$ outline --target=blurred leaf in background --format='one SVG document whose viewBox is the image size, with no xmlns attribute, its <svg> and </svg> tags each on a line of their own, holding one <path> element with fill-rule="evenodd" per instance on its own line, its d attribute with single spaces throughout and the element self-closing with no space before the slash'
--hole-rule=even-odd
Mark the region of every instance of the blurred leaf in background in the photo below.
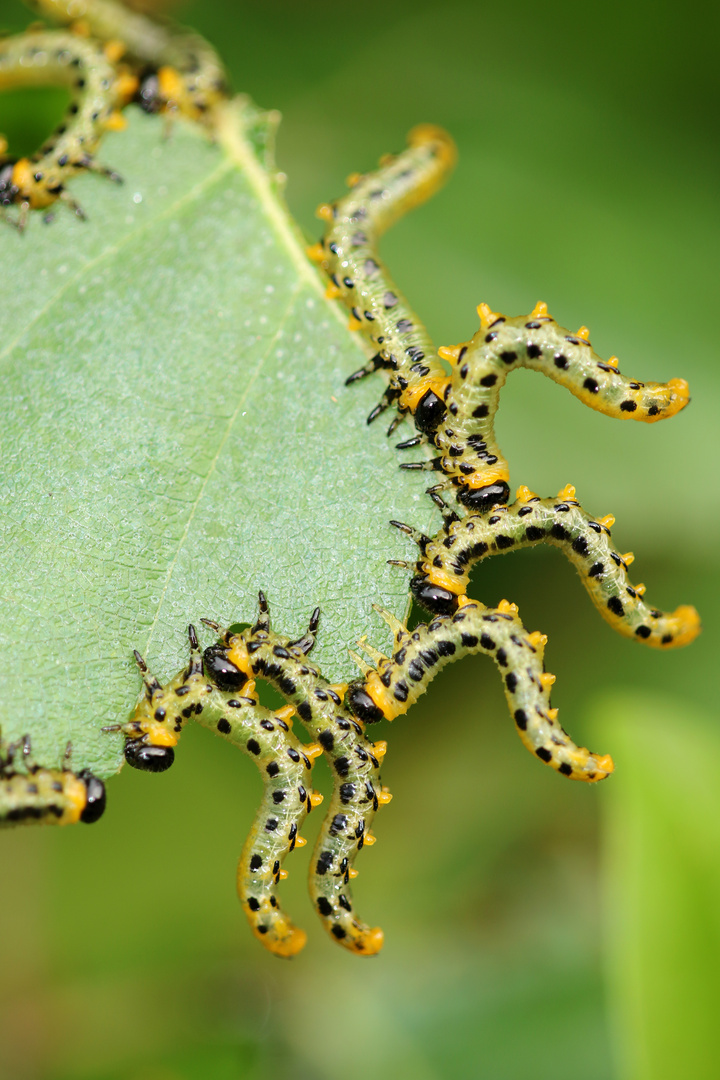
<svg viewBox="0 0 720 1080">
<path fill-rule="evenodd" d="M 505 596 L 517 602 L 526 625 L 549 633 L 548 665 L 559 676 L 554 699 L 573 737 L 617 758 L 617 773 L 597 790 L 565 783 L 526 755 L 510 727 L 495 671 L 479 657 L 447 670 L 408 717 L 377 734 L 390 742 L 384 777 L 396 795 L 355 885 L 360 911 L 386 929 L 387 948 L 368 964 L 340 953 L 321 933 L 305 900 L 301 854 L 286 885 L 288 910 L 312 932 L 306 952 L 290 966 L 267 957 L 250 937 L 233 893 L 233 867 L 259 795 L 252 768 L 200 730 L 186 733 L 176 767 L 163 778 L 124 773 L 110 788 L 110 810 L 93 830 L 4 835 L 0 914 L 6 937 L 0 983 L 0 1035 L 7 1080 L 188 1080 L 220 1070 L 228 1046 L 237 1076 L 427 1078 L 638 1080 L 628 1069 L 646 1067 L 647 1027 L 636 1023 L 637 991 L 623 980 L 617 965 L 646 964 L 660 996 L 686 943 L 687 926 L 668 923 L 667 967 L 640 941 L 632 951 L 624 931 L 639 910 L 624 856 L 599 861 L 600 811 L 608 802 L 614 837 L 626 814 L 650 881 L 673 882 L 679 911 L 695 910 L 711 934 L 709 904 L 718 863 L 716 804 L 683 777 L 692 764 L 681 724 L 659 721 L 664 768 L 679 770 L 663 801 L 633 749 L 658 701 L 668 697 L 717 724 L 714 639 L 718 608 L 717 368 L 716 301 L 720 244 L 717 41 L 720 12 L 710 2 L 579 5 L 569 1 L 449 4 L 370 0 L 359 10 L 285 0 L 252 5 L 200 0 L 177 13 L 220 46 L 236 87 L 284 114 L 277 149 L 291 207 L 313 240 L 320 233 L 313 207 L 341 192 L 345 175 L 402 146 L 406 130 L 419 120 L 442 123 L 459 141 L 460 164 L 447 189 L 389 233 L 382 248 L 395 278 L 444 345 L 464 339 L 476 328 L 474 305 L 482 299 L 511 314 L 526 311 L 540 298 L 566 326 L 590 325 L 595 346 L 641 379 L 689 378 L 693 404 L 668 425 L 618 424 L 590 412 L 556 386 L 523 371 L 505 389 L 498 431 L 516 483 L 549 493 L 572 481 L 588 511 L 616 514 L 615 540 L 636 553 L 635 575 L 660 607 L 695 602 L 704 618 L 705 634 L 687 650 L 661 655 L 618 638 L 601 622 L 559 552 L 517 553 L 479 568 L 472 591 L 490 604 Z M 668 1024 L 663 1000 L 642 1021 L 694 1040 L 691 1060 L 702 1080 L 716 1061 L 703 1018 L 717 1012 L 720 996 L 698 964 L 682 977 L 697 984 L 698 1018 L 682 1009 L 686 1030 Z M 654 696 L 651 703 L 589 719 L 591 698 L 601 690 Z M 659 863 L 658 836 L 669 821 L 695 839 L 685 858 Z M 23 7 L 2 0 L 2 23 L 20 29 L 28 20 Z M 716 741 L 692 740 L 709 774 L 715 775 Z M 618 1011 L 626 1013 L 619 1066 L 612 1055 Z M 388 536 L 388 556 L 406 555 L 399 538 Z M 646 797 L 658 819 L 644 831 Z"/>
<path fill-rule="evenodd" d="M 720 958 L 720 733 L 715 718 L 698 712 L 682 700 L 637 693 L 602 698 L 594 707 L 593 729 L 607 728 L 627 781 L 613 787 L 606 802 L 607 956 L 615 1023 L 619 1037 L 621 1076 L 630 1080 L 670 1080 L 683 1075 L 698 1080 L 714 1080 L 720 1073 L 720 1047 L 717 1036 Z"/>
</svg>

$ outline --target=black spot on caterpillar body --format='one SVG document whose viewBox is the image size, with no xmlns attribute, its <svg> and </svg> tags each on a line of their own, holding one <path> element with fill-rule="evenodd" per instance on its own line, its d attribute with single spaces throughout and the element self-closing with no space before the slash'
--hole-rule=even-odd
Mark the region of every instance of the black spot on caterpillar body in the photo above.
<svg viewBox="0 0 720 1080">
<path fill-rule="evenodd" d="M 370 668 L 357 654 L 351 654 L 364 672 L 364 678 L 350 685 L 347 701 L 358 717 L 368 723 L 381 718 L 391 720 L 407 711 L 444 666 L 470 653 L 483 652 L 493 658 L 501 673 L 506 697 L 519 735 L 525 746 L 538 758 L 571 779 L 593 782 L 606 778 L 613 770 L 613 761 L 608 755 L 598 756 L 576 746 L 557 721 L 557 710 L 550 707 L 550 689 L 556 678 L 544 671 L 543 656 L 546 637 L 538 632 L 528 634 L 518 616 L 516 606 L 503 600 L 495 609 L 465 598 L 455 614 L 436 618 L 410 631 L 389 613 L 375 605 L 375 609 L 387 622 L 395 634 L 394 653 L 390 658 L 382 657 L 361 642 L 361 646 L 373 659 L 376 667 Z"/>
<path fill-rule="evenodd" d="M 78 172 L 90 170 L 119 181 L 116 174 L 95 161 L 94 154 L 104 133 L 124 126 L 124 121 L 118 110 L 127 103 L 137 87 L 137 80 L 126 72 L 117 71 L 98 44 L 67 32 L 31 30 L 24 34 L 0 40 L 0 90 L 22 86 L 55 85 L 68 87 L 72 102 L 62 124 L 32 157 L 13 160 L 6 155 L 0 159 L 0 208 L 20 204 L 20 217 L 13 223 L 24 228 L 29 209 L 45 209 L 60 198 L 80 217 L 84 216 L 80 207 L 65 190 L 66 181 Z"/>
<path fill-rule="evenodd" d="M 305 946 L 307 934 L 292 923 L 281 907 L 277 893 L 278 883 L 288 875 L 282 866 L 288 853 L 307 843 L 298 833 L 309 811 L 323 800 L 311 787 L 312 761 L 321 748 L 302 744 L 291 732 L 293 707 L 284 707 L 274 712 L 259 705 L 252 680 L 244 680 L 241 689 L 220 689 L 203 670 L 202 653 L 192 626 L 189 631 L 191 657 L 189 665 L 163 687 L 148 671 L 141 657 L 137 659 L 145 682 L 133 715 L 126 724 L 111 726 L 108 731 L 121 730 L 126 737 L 126 760 L 135 767 L 158 772 L 147 752 L 173 750 L 187 721 L 192 718 L 242 750 L 255 762 L 263 781 L 263 796 L 238 863 L 237 878 L 238 894 L 253 932 L 266 948 L 277 956 L 291 958 Z"/>
<path fill-rule="evenodd" d="M 666 384 L 635 382 L 619 374 L 616 357 L 604 362 L 591 348 L 586 327 L 573 334 L 559 326 L 540 302 L 529 316 L 506 318 L 479 304 L 481 328 L 467 344 L 436 349 L 421 322 L 388 276 L 376 252 L 378 237 L 397 217 L 433 193 L 455 160 L 453 143 L 440 129 L 425 127 L 411 132 L 408 149 L 368 176 L 351 178 L 352 191 L 334 204 L 321 206 L 318 213 L 329 224 L 323 239 L 308 252 L 330 276 L 329 297 L 340 299 L 351 311 L 350 327 L 361 331 L 376 355 L 370 363 L 350 377 L 348 383 L 381 367 L 390 369 L 387 391 L 368 419 L 372 420 L 393 402 L 401 414 L 410 411 L 423 438 L 407 442 L 403 447 L 427 441 L 438 450 L 437 458 L 401 467 L 441 471 L 445 478 L 435 489 L 452 488 L 461 504 L 481 512 L 506 503 L 510 495 L 508 466 L 495 440 L 494 425 L 501 390 L 509 371 L 522 366 L 541 372 L 567 388 L 585 404 L 609 416 L 653 422 L 676 414 L 689 400 L 687 382 L 674 378 Z M 453 366 L 449 379 L 440 360 Z M 393 302 L 389 308 L 383 298 L 389 294 Z"/>
<path fill-rule="evenodd" d="M 630 552 L 622 556 L 612 544 L 610 530 L 614 522 L 612 516 L 596 519 L 586 513 L 575 499 L 575 489 L 569 484 L 554 498 L 540 498 L 525 487 L 519 488 L 514 504 L 494 509 L 492 514 L 470 514 L 463 518 L 450 520 L 434 538 L 430 539 L 399 523 L 394 524 L 410 534 L 422 550 L 411 586 L 416 599 L 428 610 L 443 613 L 455 611 L 468 586 L 470 570 L 474 564 L 494 554 L 544 543 L 558 547 L 575 566 L 585 587 L 599 612 L 622 635 L 658 648 L 678 647 L 693 641 L 701 628 L 696 609 L 684 604 L 671 613 L 664 613 L 645 603 L 645 585 L 632 586 L 626 570 L 635 557 Z"/>
<path fill-rule="evenodd" d="M 102 816 L 106 803 L 105 785 L 87 769 L 76 773 L 69 768 L 70 750 L 69 746 L 61 769 L 42 768 L 32 763 L 30 740 L 27 736 L 18 743 L 8 744 L 0 740 L 0 829 L 25 824 L 42 824 L 67 825 L 79 822 L 94 823 Z M 15 767 L 19 754 L 21 758 L 21 769 Z"/>
</svg>

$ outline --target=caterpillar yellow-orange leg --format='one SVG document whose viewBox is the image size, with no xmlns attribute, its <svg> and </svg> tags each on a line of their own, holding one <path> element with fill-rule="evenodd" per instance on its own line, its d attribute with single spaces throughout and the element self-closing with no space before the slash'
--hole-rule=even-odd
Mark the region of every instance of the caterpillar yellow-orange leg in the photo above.
<svg viewBox="0 0 720 1080">
<path fill-rule="evenodd" d="M 557 710 L 550 707 L 550 690 L 556 677 L 544 671 L 543 659 L 546 637 L 538 632 L 528 634 L 518 616 L 516 606 L 503 600 L 495 610 L 463 597 L 459 608 L 453 615 L 434 618 L 430 623 L 416 626 L 410 634 L 404 627 L 394 626 L 395 651 L 392 657 L 380 659 L 375 669 L 367 671 L 364 678 L 351 685 L 347 700 L 354 713 L 366 723 L 384 719 L 391 720 L 407 711 L 443 667 L 467 654 L 481 652 L 492 657 L 501 673 L 506 697 L 519 735 L 525 746 L 539 759 L 570 779 L 594 782 L 606 778 L 613 770 L 613 761 L 608 755 L 598 756 L 576 745 L 557 722 Z"/>
<path fill-rule="evenodd" d="M 269 681 L 296 710 L 298 716 L 315 741 L 301 750 L 308 757 L 324 753 L 333 777 L 333 792 L 311 861 L 309 883 L 311 897 L 322 923 L 335 942 L 358 955 L 376 955 L 383 943 L 382 930 L 368 926 L 355 912 L 350 882 L 355 873 L 353 865 L 359 851 L 374 841 L 369 830 L 377 809 L 391 798 L 380 782 L 380 765 L 386 745 L 376 745 L 365 738 L 362 724 L 341 704 L 346 687 L 329 684 L 306 658 L 314 642 L 320 613 L 315 610 L 306 633 L 293 641 L 271 630 L 267 600 L 260 593 L 260 614 L 255 626 L 239 634 L 225 633 L 217 645 L 206 651 L 206 669 L 222 670 L 224 678 L 258 677 Z"/>
<path fill-rule="evenodd" d="M 692 641 L 700 631 L 700 621 L 696 609 L 685 604 L 669 614 L 663 612 L 644 601 L 645 585 L 631 584 L 627 571 L 634 558 L 633 553 L 619 554 L 611 540 L 612 514 L 598 519 L 588 514 L 576 500 L 574 486 L 568 485 L 554 498 L 540 498 L 525 487 L 518 488 L 516 502 L 506 507 L 498 507 L 490 514 L 471 514 L 464 518 L 452 517 L 433 539 L 399 522 L 392 523 L 412 537 L 422 552 L 410 587 L 418 601 L 429 610 L 445 613 L 455 610 L 468 585 L 472 565 L 493 555 L 545 543 L 558 547 L 575 566 L 585 587 L 599 612 L 622 635 L 660 649 L 680 647 Z"/>
</svg>

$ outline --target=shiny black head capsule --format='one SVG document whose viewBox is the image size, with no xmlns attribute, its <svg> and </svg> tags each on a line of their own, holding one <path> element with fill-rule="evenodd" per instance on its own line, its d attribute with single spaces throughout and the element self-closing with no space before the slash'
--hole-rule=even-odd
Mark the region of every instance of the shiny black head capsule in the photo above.
<svg viewBox="0 0 720 1080">
<path fill-rule="evenodd" d="M 127 740 L 124 751 L 126 762 L 138 770 L 156 773 L 163 772 L 170 768 L 174 761 L 175 755 L 173 747 L 165 746 L 156 746 L 145 743 L 142 738 Z"/>
<path fill-rule="evenodd" d="M 248 676 L 227 659 L 227 649 L 221 645 L 214 645 L 207 648 L 204 653 L 204 663 L 207 674 L 219 689 L 225 691 L 231 691 L 240 690 L 247 681 Z"/>
<path fill-rule="evenodd" d="M 480 512 L 487 512 L 497 505 L 503 505 L 508 502 L 510 493 L 509 485 L 502 481 L 481 488 L 473 489 L 462 485 L 458 488 L 457 497 L 459 502 L 471 509 Z"/>
<path fill-rule="evenodd" d="M 457 608 L 457 595 L 442 587 L 431 583 L 424 576 L 416 576 L 411 580 L 410 587 L 413 594 L 420 605 L 430 612 L 443 615 L 453 614 Z"/>
<path fill-rule="evenodd" d="M 17 186 L 13 181 L 13 172 L 16 159 L 5 159 L 0 167 L 0 206 L 9 206 L 14 202 L 19 190 Z"/>
<path fill-rule="evenodd" d="M 433 391 L 428 390 L 419 401 L 413 415 L 416 428 L 425 434 L 433 434 L 446 415 L 446 407 L 443 401 Z"/>
<path fill-rule="evenodd" d="M 362 682 L 350 685 L 346 701 L 353 713 L 362 721 L 366 723 L 374 723 L 384 719 L 383 713 L 364 688 Z"/>
<path fill-rule="evenodd" d="M 96 777 L 88 770 L 84 770 L 77 775 L 85 784 L 87 795 L 86 804 L 81 814 L 81 820 L 85 823 L 95 823 L 103 814 L 106 807 L 106 791 L 104 783 Z"/>
</svg>

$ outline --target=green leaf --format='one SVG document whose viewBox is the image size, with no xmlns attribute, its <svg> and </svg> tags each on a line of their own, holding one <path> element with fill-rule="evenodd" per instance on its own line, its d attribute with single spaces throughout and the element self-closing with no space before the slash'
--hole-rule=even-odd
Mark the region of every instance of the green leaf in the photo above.
<svg viewBox="0 0 720 1080">
<path fill-rule="evenodd" d="M 607 944 L 611 1014 L 619 1038 L 620 1076 L 632 1080 L 674 1080 L 683 1075 L 698 1080 L 714 1080 L 720 1073 L 720 1051 L 717 1038 L 718 971 L 720 967 L 720 871 L 717 855 L 720 845 L 720 735 L 714 722 L 681 701 L 631 693 L 608 696 L 595 708 L 596 728 L 613 748 L 618 772 L 604 788 L 606 804 Z"/>
<path fill-rule="evenodd" d="M 230 623 L 253 620 L 258 588 L 266 590 L 277 629 L 300 634 L 316 603 L 323 611 L 316 657 L 330 678 L 352 675 L 346 647 L 369 629 L 376 644 L 387 640 L 369 605 L 378 600 L 399 615 L 406 608 L 408 575 L 385 562 L 407 554 L 407 546 L 386 523 L 395 516 L 426 528 L 433 518 L 422 475 L 403 474 L 381 424 L 368 430 L 364 418 L 383 390 L 379 376 L 346 390 L 343 379 L 365 359 L 359 343 L 344 327 L 345 316 L 323 298 L 323 289 L 281 200 L 270 156 L 275 118 L 242 101 L 227 108 L 216 145 L 193 127 L 178 122 L 166 139 L 162 122 L 131 109 L 129 129 L 104 140 L 101 156 L 126 178 L 122 189 L 94 176 L 78 177 L 71 189 L 90 219 L 83 224 L 60 206 L 50 226 L 34 213 L 25 236 L 4 230 L 6 278 L 2 332 L 2 646 L 5 663 L 0 721 L 6 739 L 30 733 L 37 761 L 52 765 L 72 739 L 74 766 L 110 776 L 121 764 L 121 738 L 101 734 L 101 725 L 126 719 L 139 687 L 131 649 L 140 649 L 160 678 L 173 674 L 186 659 L 186 625 L 206 616 Z"/>
</svg>

